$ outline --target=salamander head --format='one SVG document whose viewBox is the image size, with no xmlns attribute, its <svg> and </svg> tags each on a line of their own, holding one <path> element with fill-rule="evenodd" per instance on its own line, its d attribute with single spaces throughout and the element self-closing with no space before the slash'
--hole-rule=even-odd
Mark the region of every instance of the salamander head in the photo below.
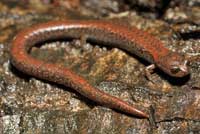
<svg viewBox="0 0 200 134">
<path fill-rule="evenodd" d="M 165 72 L 171 76 L 176 77 L 183 77 L 189 74 L 189 70 L 188 65 L 187 67 L 188 62 L 185 58 L 185 57 L 179 54 L 172 52 L 169 53 L 169 54 L 164 57 L 160 58 L 158 63 L 157 66 Z"/>
</svg>

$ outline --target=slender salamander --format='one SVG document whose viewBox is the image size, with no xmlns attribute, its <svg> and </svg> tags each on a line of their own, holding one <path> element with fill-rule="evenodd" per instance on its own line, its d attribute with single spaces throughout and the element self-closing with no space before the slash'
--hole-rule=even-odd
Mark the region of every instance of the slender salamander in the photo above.
<svg viewBox="0 0 200 134">
<path fill-rule="evenodd" d="M 49 40 L 53 39 L 68 38 L 80 38 L 84 35 L 89 40 L 103 43 L 105 45 L 115 47 L 122 49 L 139 56 L 144 59 L 153 64 L 169 75 L 175 77 L 181 77 L 185 76 L 189 73 L 187 65 L 187 60 L 181 55 L 177 53 L 170 51 L 164 47 L 161 41 L 146 32 L 140 30 L 134 27 L 130 28 L 123 26 L 117 25 L 110 22 L 98 21 L 87 21 L 69 20 L 64 21 L 54 21 L 36 25 L 30 27 L 26 29 L 19 32 L 13 40 L 10 52 L 11 56 L 11 62 L 15 67 L 21 71 L 33 76 L 43 79 L 55 82 L 70 87 L 74 89 L 82 95 L 102 105 L 136 116 L 144 118 L 148 118 L 148 114 L 145 113 L 135 108 L 135 107 L 120 99 L 103 92 L 93 86 L 86 80 L 68 68 L 62 67 L 58 65 L 44 62 L 44 61 L 32 57 L 29 53 L 31 49 L 35 44 Z"/>
</svg>

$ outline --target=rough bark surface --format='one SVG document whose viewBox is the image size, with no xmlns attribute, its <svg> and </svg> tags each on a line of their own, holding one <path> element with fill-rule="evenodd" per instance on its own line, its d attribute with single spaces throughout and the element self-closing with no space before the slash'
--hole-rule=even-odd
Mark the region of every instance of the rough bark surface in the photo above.
<svg viewBox="0 0 200 134">
<path fill-rule="evenodd" d="M 6 134 L 33 133 L 43 133 L 47 134 L 52 133 L 87 133 L 96 134 L 105 133 L 114 134 L 122 133 L 131 134 L 135 133 L 150 134 L 164 133 L 165 134 L 178 133 L 182 134 L 189 133 L 193 134 L 200 133 L 200 27 L 200 4 L 198 0 L 142 0 L 137 0 L 133 2 L 129 0 L 60 0 L 31 0 L 27 1 L 7 0 L 1 0 L 0 5 L 0 133 Z M 10 64 L 9 51 L 11 41 L 19 30 L 37 23 L 53 20 L 62 20 L 66 19 L 99 19 L 112 21 L 121 25 L 131 26 L 135 26 L 150 33 L 163 41 L 166 47 L 172 50 L 183 54 L 187 56 L 190 62 L 191 76 L 181 79 L 172 78 L 166 75 L 159 70 L 155 70 L 152 76 L 154 83 L 146 79 L 144 72 L 145 66 L 149 64 L 136 57 L 116 48 L 101 47 L 93 42 L 88 42 L 84 44 L 79 40 L 59 40 L 45 43 L 32 49 L 31 54 L 35 57 L 49 62 L 56 63 L 69 67 L 89 81 L 94 86 L 110 94 L 118 97 L 137 106 L 151 115 L 151 119 L 139 119 L 98 105 L 77 93 L 72 89 L 46 81 L 40 80 L 22 73 Z"/>
</svg>

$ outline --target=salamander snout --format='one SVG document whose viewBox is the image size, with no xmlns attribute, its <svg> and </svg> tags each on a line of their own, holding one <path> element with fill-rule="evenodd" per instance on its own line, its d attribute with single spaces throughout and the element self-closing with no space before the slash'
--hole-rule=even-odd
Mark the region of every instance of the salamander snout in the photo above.
<svg viewBox="0 0 200 134">
<path fill-rule="evenodd" d="M 171 74 L 172 75 L 176 77 L 181 77 L 185 76 L 189 74 L 189 70 L 187 66 L 188 62 L 189 61 L 185 60 L 184 61 L 180 63 L 179 61 L 172 61 L 171 64 L 170 72 Z"/>
<path fill-rule="evenodd" d="M 157 65 L 158 65 L 158 67 L 171 76 L 176 77 L 183 77 L 189 74 L 188 61 L 189 60 L 186 60 L 184 56 L 177 53 L 171 52 L 165 56 L 161 58 L 160 59 Z"/>
</svg>

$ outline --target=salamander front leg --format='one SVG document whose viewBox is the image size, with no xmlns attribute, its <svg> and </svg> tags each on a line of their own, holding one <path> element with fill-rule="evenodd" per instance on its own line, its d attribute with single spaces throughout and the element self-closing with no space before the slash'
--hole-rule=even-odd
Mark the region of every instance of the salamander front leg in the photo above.
<svg viewBox="0 0 200 134">
<path fill-rule="evenodd" d="M 155 68 L 155 64 L 152 64 L 148 66 L 145 68 L 145 75 L 148 80 L 154 83 L 152 77 L 152 73 L 153 73 Z"/>
</svg>

